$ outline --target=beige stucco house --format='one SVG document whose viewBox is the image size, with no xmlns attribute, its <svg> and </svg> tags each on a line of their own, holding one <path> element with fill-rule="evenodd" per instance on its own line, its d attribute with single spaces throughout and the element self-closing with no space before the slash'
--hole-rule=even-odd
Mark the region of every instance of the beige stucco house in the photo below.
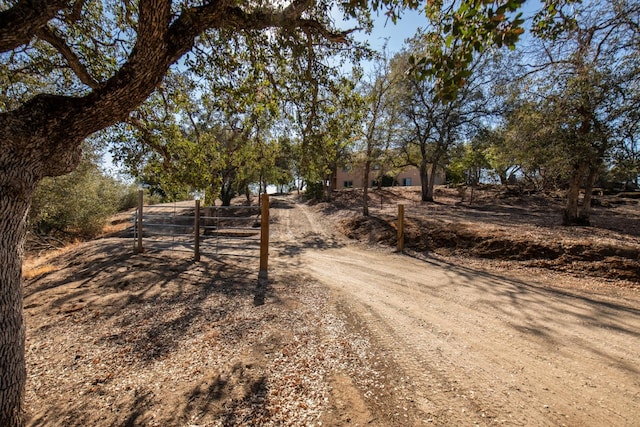
<svg viewBox="0 0 640 427">
<path fill-rule="evenodd" d="M 400 169 L 396 169 L 390 172 L 382 170 L 379 165 L 375 164 L 371 168 L 369 178 L 369 187 L 374 187 L 378 185 L 378 181 L 382 176 L 386 176 L 387 185 L 402 186 L 421 186 L 419 170 L 416 166 L 406 166 Z M 342 167 L 338 167 L 333 176 L 332 189 L 355 188 L 362 188 L 364 177 L 364 165 L 360 162 Z M 445 175 L 443 170 L 436 172 L 435 185 L 445 184 Z"/>
</svg>

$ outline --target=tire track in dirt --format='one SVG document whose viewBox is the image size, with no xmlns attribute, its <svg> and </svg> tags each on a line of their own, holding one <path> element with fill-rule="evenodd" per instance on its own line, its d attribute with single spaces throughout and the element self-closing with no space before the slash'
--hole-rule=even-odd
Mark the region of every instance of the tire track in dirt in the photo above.
<svg viewBox="0 0 640 427">
<path fill-rule="evenodd" d="M 349 290 L 349 295 L 358 288 L 365 291 L 367 295 L 361 294 L 355 300 L 345 297 L 344 309 L 358 313 L 363 320 L 362 325 L 375 340 L 378 346 L 390 355 L 396 365 L 402 369 L 404 376 L 408 379 L 406 393 L 414 396 L 417 406 L 425 415 L 421 418 L 427 422 L 435 422 L 441 425 L 451 425 L 469 422 L 477 415 L 477 422 L 490 417 L 489 408 L 477 399 L 474 390 L 461 390 L 459 375 L 456 375 L 456 366 L 452 366 L 451 360 L 462 356 L 464 350 L 452 344 L 456 339 L 451 332 L 442 330 L 439 326 L 442 322 L 434 318 L 435 307 L 416 307 L 413 301 L 420 301 L 419 298 L 395 298 L 393 287 L 371 289 L 371 284 L 377 281 L 389 285 L 393 276 L 370 267 L 362 268 L 355 263 L 349 262 L 349 274 L 337 267 L 342 279 L 340 287 Z M 416 289 L 417 283 L 403 280 L 401 286 L 409 290 Z M 323 275 L 322 270 L 312 267 L 312 274 L 319 278 Z M 334 269 L 341 262 L 335 258 L 331 260 Z M 339 258 L 343 259 L 354 257 L 352 253 Z M 439 315 L 447 316 L 446 312 Z"/>
<path fill-rule="evenodd" d="M 275 244 L 276 250 L 283 245 L 298 246 L 288 257 L 277 260 L 281 268 L 300 268 L 335 291 L 337 305 L 374 344 L 374 359 L 391 370 L 385 374 L 396 391 L 395 402 L 414 400 L 415 410 L 408 419 L 414 424 L 431 423 L 438 425 L 638 425 L 637 410 L 640 405 L 640 358 L 640 312 L 625 301 L 605 303 L 587 296 L 556 291 L 532 284 L 502 278 L 433 260 L 421 261 L 404 256 L 350 246 L 327 230 L 327 225 L 302 205 L 290 205 L 283 214 L 288 230 L 275 232 L 281 240 Z"/>
</svg>

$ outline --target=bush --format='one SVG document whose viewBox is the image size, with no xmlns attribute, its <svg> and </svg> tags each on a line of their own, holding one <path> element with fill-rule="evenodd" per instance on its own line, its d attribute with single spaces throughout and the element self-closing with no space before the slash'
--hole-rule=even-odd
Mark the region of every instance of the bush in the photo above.
<svg viewBox="0 0 640 427">
<path fill-rule="evenodd" d="M 138 207 L 138 189 L 134 186 L 130 186 L 125 189 L 124 194 L 120 198 L 118 205 L 118 211 L 124 211 Z"/>
<path fill-rule="evenodd" d="M 121 212 L 136 208 L 138 205 L 138 194 L 139 190 L 136 185 L 131 185 L 129 186 L 123 187 L 122 193 L 119 200 L 117 211 Z M 143 201 L 144 205 L 153 205 L 167 202 L 159 194 L 151 194 L 149 190 L 145 188 L 144 193 L 144 199 Z"/>
<path fill-rule="evenodd" d="M 324 191 L 324 187 L 323 182 L 319 181 L 317 182 L 309 182 L 306 186 L 305 197 L 310 200 L 314 200 L 318 201 L 323 199 Z"/>
<path fill-rule="evenodd" d="M 32 203 L 29 220 L 32 231 L 41 235 L 63 235 L 90 238 L 100 234 L 109 218 L 128 202 L 127 187 L 113 178 L 102 173 L 97 165 L 88 160 L 84 160 L 74 172 L 64 176 L 43 179 L 36 190 Z"/>
</svg>

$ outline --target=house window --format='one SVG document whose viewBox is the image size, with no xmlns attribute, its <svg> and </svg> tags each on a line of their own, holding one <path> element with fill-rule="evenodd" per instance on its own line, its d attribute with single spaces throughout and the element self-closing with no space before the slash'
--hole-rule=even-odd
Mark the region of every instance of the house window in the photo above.
<svg viewBox="0 0 640 427">
<path fill-rule="evenodd" d="M 352 188 L 353 186 L 353 181 L 351 180 L 347 181 L 344 181 L 344 188 Z"/>
<path fill-rule="evenodd" d="M 403 186 L 410 186 L 412 185 L 411 180 L 411 178 L 403 178 Z"/>
</svg>

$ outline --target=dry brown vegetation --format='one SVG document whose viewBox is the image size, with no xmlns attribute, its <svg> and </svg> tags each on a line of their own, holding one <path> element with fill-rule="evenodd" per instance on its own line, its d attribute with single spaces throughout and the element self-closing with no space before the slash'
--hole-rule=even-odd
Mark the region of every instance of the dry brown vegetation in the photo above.
<svg viewBox="0 0 640 427">
<path fill-rule="evenodd" d="M 257 266 L 253 261 L 203 257 L 200 263 L 194 263 L 189 254 L 167 251 L 132 256 L 130 239 L 109 238 L 85 243 L 49 259 L 48 264 L 56 267 L 25 281 L 25 308 L 27 319 L 27 367 L 29 376 L 26 399 L 29 426 L 165 426 L 310 425 L 331 416 L 328 405 L 332 392 L 328 381 L 332 376 L 349 385 L 349 361 L 362 339 L 347 333 L 343 322 L 327 304 L 327 291 L 299 276 L 283 273 L 272 275 L 272 283 L 264 305 L 255 306 Z"/>
</svg>

